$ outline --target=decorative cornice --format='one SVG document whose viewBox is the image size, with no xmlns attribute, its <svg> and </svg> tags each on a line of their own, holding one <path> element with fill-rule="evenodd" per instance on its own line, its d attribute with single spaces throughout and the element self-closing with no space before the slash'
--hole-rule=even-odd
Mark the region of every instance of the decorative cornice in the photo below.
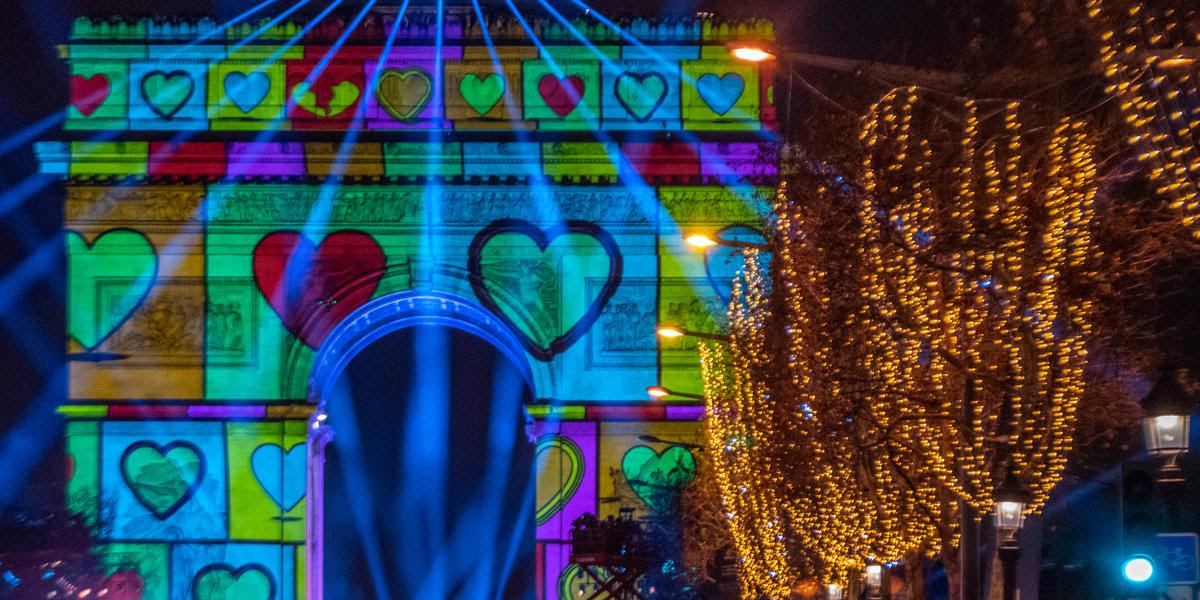
<svg viewBox="0 0 1200 600">
<path fill-rule="evenodd" d="M 744 182 L 769 184 L 778 175 L 773 145 L 748 142 L 718 143 L 603 143 L 585 142 L 523 143 L 468 142 L 424 143 L 358 143 L 339 155 L 340 145 L 327 143 L 229 142 L 38 142 L 35 147 L 44 174 L 65 176 L 77 182 L 122 180 L 185 181 L 306 181 L 332 178 L 365 183 L 421 182 L 431 179 L 470 183 L 496 181 L 519 182 L 540 178 L 564 184 L 614 184 L 621 180 L 680 185 Z"/>
<path fill-rule="evenodd" d="M 750 39 L 770 41 L 774 38 L 773 25 L 767 19 L 727 21 L 710 17 L 674 19 L 623 18 L 615 20 L 621 31 L 617 31 L 590 15 L 568 18 L 570 29 L 557 20 L 546 17 L 527 18 L 526 22 L 541 41 L 577 43 L 579 35 L 594 43 L 622 42 L 624 33 L 644 43 L 718 43 Z M 165 41 L 187 41 L 203 38 L 214 43 L 245 40 L 271 23 L 267 18 L 242 23 L 221 29 L 214 19 L 183 20 L 163 18 L 79 17 L 73 24 L 71 36 L 72 41 L 129 42 Z M 446 9 L 442 19 L 442 39 L 483 41 L 482 25 L 470 9 Z M 379 43 L 387 37 L 395 22 L 395 11 L 377 10 L 368 15 L 349 37 L 349 43 Z M 437 34 L 437 16 L 430 11 L 411 8 L 397 34 L 397 40 L 433 40 Z M 498 15 L 486 19 L 486 28 L 491 41 L 503 43 L 529 43 L 529 37 L 526 28 L 512 15 Z M 302 38 L 307 41 L 331 41 L 342 36 L 352 15 L 333 15 L 310 27 Z M 297 18 L 267 28 L 254 39 L 269 44 L 290 39 L 312 23 Z"/>
</svg>

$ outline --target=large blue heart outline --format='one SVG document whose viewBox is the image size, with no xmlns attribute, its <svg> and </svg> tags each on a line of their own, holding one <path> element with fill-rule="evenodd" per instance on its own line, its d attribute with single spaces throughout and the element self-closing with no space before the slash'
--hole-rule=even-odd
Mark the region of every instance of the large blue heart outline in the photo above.
<svg viewBox="0 0 1200 600">
<path fill-rule="evenodd" d="M 719 76 L 714 73 L 708 73 L 703 75 L 696 80 L 696 89 L 702 100 L 719 116 L 723 116 L 732 109 L 745 91 L 745 82 L 741 75 L 734 73 L 729 73 Z"/>
<path fill-rule="evenodd" d="M 617 243 L 610 234 L 595 223 L 579 220 L 570 220 L 544 229 L 528 221 L 517 219 L 500 219 L 494 221 L 475 236 L 468 250 L 468 271 L 470 284 L 476 296 L 483 305 L 500 319 L 516 334 L 526 351 L 542 362 L 548 362 L 583 336 L 597 320 L 619 287 L 623 271 L 623 259 Z M 550 342 L 547 347 L 542 347 L 520 327 L 509 318 L 493 297 L 483 277 L 482 253 L 485 246 L 495 237 L 507 233 L 516 233 L 528 236 L 542 252 L 558 237 L 568 234 L 582 234 L 594 238 L 609 256 L 609 271 L 604 285 L 585 313 L 567 330 Z"/>
<path fill-rule="evenodd" d="M 306 485 L 307 447 L 306 443 L 300 443 L 293 446 L 285 452 L 279 444 L 263 444 L 254 449 L 251 456 L 251 470 L 256 480 L 265 492 L 280 508 L 283 513 L 290 512 L 306 495 Z"/>
</svg>

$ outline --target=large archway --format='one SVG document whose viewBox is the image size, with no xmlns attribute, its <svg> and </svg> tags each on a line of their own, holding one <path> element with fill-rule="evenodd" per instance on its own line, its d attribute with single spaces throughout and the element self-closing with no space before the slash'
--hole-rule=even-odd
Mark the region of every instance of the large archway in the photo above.
<svg viewBox="0 0 1200 600">
<path fill-rule="evenodd" d="M 308 588 L 310 598 L 533 598 L 534 525 L 527 509 L 533 502 L 533 445 L 526 436 L 523 406 L 534 398 L 529 367 L 512 335 L 477 306 L 453 295 L 405 293 L 379 298 L 356 312 L 332 333 L 318 355 L 312 380 L 313 399 L 319 404 L 310 425 Z"/>
</svg>

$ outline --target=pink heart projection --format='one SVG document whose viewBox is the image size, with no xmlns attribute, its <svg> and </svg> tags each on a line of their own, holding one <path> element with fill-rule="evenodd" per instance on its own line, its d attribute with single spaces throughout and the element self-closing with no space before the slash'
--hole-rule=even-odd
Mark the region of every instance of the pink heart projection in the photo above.
<svg viewBox="0 0 1200 600">
<path fill-rule="evenodd" d="M 547 74 L 540 78 L 538 82 L 538 92 L 549 108 L 560 117 L 565 117 L 574 110 L 579 103 L 584 93 L 585 84 L 581 77 L 572 75 L 564 78 L 558 78 L 553 75 Z"/>
<path fill-rule="evenodd" d="M 103 74 L 95 74 L 88 77 L 80 75 L 72 75 L 70 81 L 71 103 L 84 117 L 90 117 L 108 98 L 111 91 L 111 85 L 108 77 Z"/>
<path fill-rule="evenodd" d="M 256 285 L 289 332 L 313 349 L 317 348 L 333 328 L 344 318 L 372 297 L 384 272 L 385 255 L 378 243 L 369 234 L 352 230 L 337 231 L 327 236 L 318 247 L 297 231 L 276 231 L 262 239 L 253 252 L 253 269 Z"/>
</svg>

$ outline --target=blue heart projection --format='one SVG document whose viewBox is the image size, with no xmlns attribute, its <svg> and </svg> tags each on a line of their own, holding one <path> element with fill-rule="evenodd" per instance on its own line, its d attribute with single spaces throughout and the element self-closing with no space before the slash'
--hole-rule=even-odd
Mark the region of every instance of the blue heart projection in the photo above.
<svg viewBox="0 0 1200 600">
<path fill-rule="evenodd" d="M 257 107 L 265 100 L 270 88 L 270 78 L 265 74 L 257 71 L 248 74 L 240 72 L 231 72 L 224 79 L 226 94 L 238 109 L 245 113 L 249 113 Z"/>
<path fill-rule="evenodd" d="M 741 75 L 734 73 L 727 73 L 721 76 L 711 73 L 707 73 L 698 78 L 696 82 L 696 88 L 700 96 L 717 115 L 723 116 L 733 108 L 741 97 L 745 89 L 745 82 Z"/>
<path fill-rule="evenodd" d="M 307 444 L 302 443 L 291 447 L 286 453 L 281 446 L 274 444 L 265 444 L 256 448 L 251 457 L 251 466 L 255 478 L 263 489 L 280 508 L 283 513 L 290 512 L 306 495 L 306 483 L 305 479 L 307 454 Z"/>
</svg>

